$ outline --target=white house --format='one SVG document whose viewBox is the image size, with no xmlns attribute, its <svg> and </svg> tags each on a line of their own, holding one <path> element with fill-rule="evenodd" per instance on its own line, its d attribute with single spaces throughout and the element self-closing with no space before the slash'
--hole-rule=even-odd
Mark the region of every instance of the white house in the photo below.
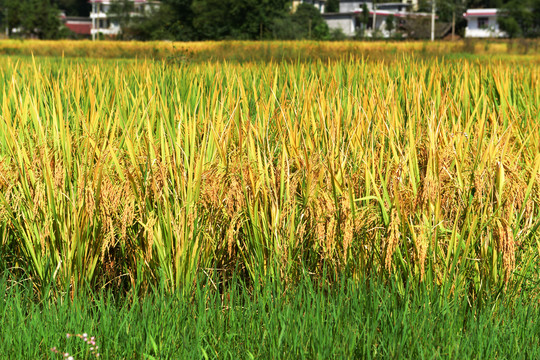
<svg viewBox="0 0 540 360">
<path fill-rule="evenodd" d="M 325 10 L 326 0 L 294 0 L 292 3 L 292 10 L 295 11 L 298 6 L 303 3 L 309 4 L 314 6 L 315 7 L 323 14 Z"/>
<path fill-rule="evenodd" d="M 468 9 L 464 16 L 467 21 L 467 26 L 465 30 L 465 37 L 477 38 L 506 37 L 506 33 L 500 30 L 497 20 L 498 13 L 498 9 Z"/>
<path fill-rule="evenodd" d="M 350 12 L 356 10 L 361 9 L 364 3 L 368 6 L 369 10 L 370 9 L 374 8 L 372 1 L 360 0 L 340 0 L 339 9 L 339 13 Z M 415 10 L 418 4 L 418 0 L 404 0 L 400 1 L 384 3 L 380 3 L 376 4 L 377 10 L 384 6 L 395 9 L 397 11 L 408 8 Z"/>
<path fill-rule="evenodd" d="M 100 34 L 107 36 L 117 36 L 121 30 L 119 23 L 111 19 L 112 18 L 111 7 L 118 0 L 88 0 L 92 5 L 92 9 L 90 15 L 92 22 L 92 27 L 91 32 L 93 39 Z M 132 13 L 131 11 L 129 16 L 141 16 L 146 13 L 153 11 L 157 5 L 159 7 L 159 1 L 147 0 L 128 0 L 133 3 Z"/>
<path fill-rule="evenodd" d="M 373 4 L 372 2 L 353 0 L 340 0 L 340 7 L 338 13 L 327 13 L 322 15 L 330 29 L 339 29 L 347 36 L 354 36 L 364 26 L 365 36 L 372 36 L 374 28 L 382 37 L 389 37 L 392 35 L 388 29 L 387 20 L 390 16 L 394 17 L 394 29 L 397 28 L 400 19 L 410 16 L 421 17 L 431 15 L 420 13 L 412 13 L 408 11 L 417 4 L 417 1 L 410 1 L 404 0 L 401 2 L 383 3 Z M 364 3 L 369 12 L 367 24 L 362 24 Z"/>
</svg>

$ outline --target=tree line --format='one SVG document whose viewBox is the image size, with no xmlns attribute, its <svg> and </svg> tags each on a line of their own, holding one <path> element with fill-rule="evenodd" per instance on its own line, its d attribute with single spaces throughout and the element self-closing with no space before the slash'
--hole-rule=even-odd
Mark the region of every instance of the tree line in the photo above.
<svg viewBox="0 0 540 360">
<path fill-rule="evenodd" d="M 121 15 L 130 13 L 133 2 L 129 0 L 117 0 L 113 8 L 117 14 L 115 19 L 123 28 L 120 39 L 158 40 L 173 40 L 177 41 L 239 39 L 251 40 L 262 39 L 315 39 L 319 40 L 340 38 L 339 32 L 331 32 L 317 9 L 310 5 L 302 4 L 293 14 L 290 0 L 161 0 L 161 5 L 154 10 L 151 15 L 135 18 Z M 0 15 L 3 28 L 18 29 L 18 35 L 52 39 L 70 36 L 67 30 L 61 26 L 61 22 L 58 16 L 60 9 L 70 16 L 88 16 L 92 7 L 87 0 L 0 0 Z M 540 35 L 540 0 L 436 0 L 439 21 L 452 22 L 458 31 L 467 25 L 463 15 L 467 8 L 499 8 L 505 14 L 499 18 L 500 27 L 512 37 L 536 37 Z M 339 11 L 339 0 L 327 0 L 326 12 L 335 12 Z M 431 12 L 431 0 L 419 0 L 419 11 Z"/>
</svg>

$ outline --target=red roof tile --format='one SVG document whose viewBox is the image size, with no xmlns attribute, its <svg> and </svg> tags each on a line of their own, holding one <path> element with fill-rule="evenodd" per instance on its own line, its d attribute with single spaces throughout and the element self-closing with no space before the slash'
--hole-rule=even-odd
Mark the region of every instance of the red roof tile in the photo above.
<svg viewBox="0 0 540 360">
<path fill-rule="evenodd" d="M 90 35 L 91 33 L 92 24 L 90 23 L 78 23 L 66 22 L 65 24 L 67 28 L 69 28 L 72 32 L 83 35 Z"/>
</svg>

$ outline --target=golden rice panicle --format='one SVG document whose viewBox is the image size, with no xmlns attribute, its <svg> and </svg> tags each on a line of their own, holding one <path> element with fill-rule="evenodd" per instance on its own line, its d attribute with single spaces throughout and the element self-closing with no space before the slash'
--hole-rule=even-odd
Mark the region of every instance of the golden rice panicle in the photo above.
<svg viewBox="0 0 540 360">
<path fill-rule="evenodd" d="M 510 279 L 515 267 L 515 240 L 513 235 L 513 231 L 505 220 L 497 220 L 497 245 L 498 251 L 502 254 L 503 258 L 504 280 L 507 284 Z"/>
<path fill-rule="evenodd" d="M 236 239 L 237 234 L 240 228 L 241 223 L 240 222 L 239 215 L 237 214 L 235 215 L 234 215 L 230 222 L 229 228 L 228 228 L 226 233 L 227 251 L 227 252 L 230 258 L 234 255 L 234 246 Z"/>
<path fill-rule="evenodd" d="M 341 201 L 342 223 L 344 224 L 343 229 L 343 258 L 346 265 L 347 262 L 348 252 L 353 240 L 354 230 L 354 222 L 349 199 L 344 196 Z"/>
<path fill-rule="evenodd" d="M 398 214 L 396 208 L 392 208 L 391 214 L 390 221 L 387 232 L 387 236 L 385 260 L 385 268 L 391 273 L 393 255 L 395 251 L 398 246 L 401 235 L 399 228 L 400 223 Z"/>
<path fill-rule="evenodd" d="M 425 263 L 429 245 L 429 238 L 427 233 L 428 227 L 424 224 L 419 226 L 418 234 L 416 235 L 417 263 L 420 268 L 420 281 L 424 281 L 425 271 Z"/>
<path fill-rule="evenodd" d="M 144 249 L 144 257 L 146 262 L 149 262 L 152 258 L 152 250 L 154 243 L 154 236 L 155 226 L 158 220 L 154 214 L 150 214 L 150 215 L 147 219 L 147 221 L 145 225 L 144 223 L 145 231 L 145 236 L 147 240 L 146 243 L 146 249 Z"/>
<path fill-rule="evenodd" d="M 126 201 L 123 208 L 121 219 L 120 237 L 123 241 L 127 241 L 127 229 L 134 223 L 135 217 L 135 202 L 133 197 L 127 197 Z"/>
<path fill-rule="evenodd" d="M 504 187 L 503 208 L 506 219 L 512 219 L 514 214 L 519 211 L 523 211 L 523 218 L 525 219 L 531 217 L 533 213 L 534 205 L 533 199 L 529 197 L 526 200 L 526 195 L 527 183 L 522 176 L 519 176 L 519 169 L 517 162 L 513 162 L 506 160 L 503 164 L 506 171 Z"/>
<path fill-rule="evenodd" d="M 423 197 L 425 200 L 427 204 L 431 204 L 435 203 L 437 197 L 438 191 L 438 185 L 436 180 L 434 176 L 431 171 L 428 170 L 428 171 L 424 180 L 423 189 Z"/>
<path fill-rule="evenodd" d="M 515 268 L 515 241 L 512 229 L 510 227 L 506 222 L 505 224 L 505 230 L 506 234 L 505 239 L 503 251 L 503 265 L 505 273 L 505 282 L 508 283 Z"/>
</svg>

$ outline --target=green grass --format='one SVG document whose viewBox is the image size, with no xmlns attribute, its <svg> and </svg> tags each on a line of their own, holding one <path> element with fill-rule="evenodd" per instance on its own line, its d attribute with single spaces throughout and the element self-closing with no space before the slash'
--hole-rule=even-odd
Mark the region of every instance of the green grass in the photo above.
<svg viewBox="0 0 540 360">
<path fill-rule="evenodd" d="M 540 357 L 540 316 L 539 297 L 528 298 L 523 294 L 511 302 L 504 296 L 487 300 L 482 304 L 470 304 L 461 294 L 445 295 L 438 289 L 412 289 L 406 285 L 403 295 L 393 283 L 385 284 L 379 282 L 357 283 L 344 279 L 332 286 L 320 287 L 307 277 L 293 288 L 288 289 L 274 281 L 250 290 L 234 279 L 225 292 L 217 292 L 213 285 L 220 282 L 202 279 L 189 296 L 157 290 L 142 299 L 109 292 L 75 296 L 72 302 L 67 296 L 57 301 L 42 300 L 38 303 L 34 301 L 32 289 L 28 282 L 7 283 L 5 277 L 0 282 L 0 292 L 6 294 L 0 303 L 0 359 L 47 359 L 61 358 L 50 351 L 53 346 L 73 354 L 85 349 L 80 339 L 66 339 L 66 333 L 87 333 L 96 336 L 103 359 L 252 359 L 388 359 L 395 358 L 426 359 L 532 359 Z"/>
</svg>

